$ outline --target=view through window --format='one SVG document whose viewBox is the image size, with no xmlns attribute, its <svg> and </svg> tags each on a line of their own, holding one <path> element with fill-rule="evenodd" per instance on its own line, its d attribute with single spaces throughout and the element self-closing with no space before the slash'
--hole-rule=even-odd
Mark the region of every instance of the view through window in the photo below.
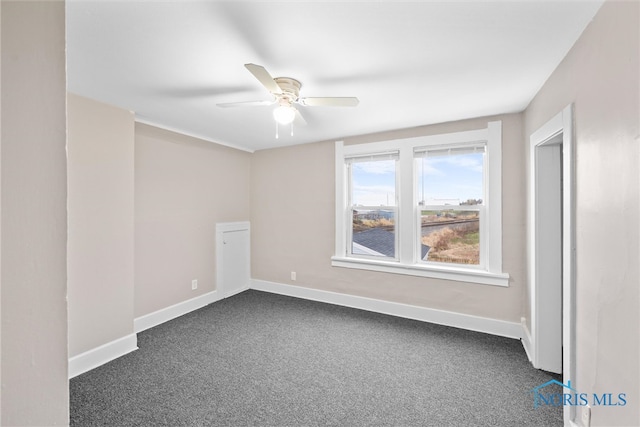
<svg viewBox="0 0 640 427">
<path fill-rule="evenodd" d="M 429 249 L 424 261 L 476 265 L 480 264 L 481 223 L 484 205 L 484 145 L 442 149 L 416 150 L 416 160 L 419 222 L 421 231 L 419 237 L 421 245 L 426 245 Z"/>
<path fill-rule="evenodd" d="M 352 159 L 349 163 L 351 178 L 350 198 L 351 202 L 352 227 L 351 234 L 351 253 L 355 255 L 391 258 L 395 260 L 397 251 L 396 224 L 396 160 L 386 155 L 381 158 Z"/>
</svg>

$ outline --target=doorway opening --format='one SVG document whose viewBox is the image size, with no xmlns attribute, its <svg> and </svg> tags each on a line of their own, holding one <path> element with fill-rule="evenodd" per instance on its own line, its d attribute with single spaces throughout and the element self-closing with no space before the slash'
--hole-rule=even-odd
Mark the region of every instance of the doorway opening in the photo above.
<svg viewBox="0 0 640 427">
<path fill-rule="evenodd" d="M 529 167 L 529 246 L 528 250 L 529 264 L 529 289 L 532 359 L 533 366 L 539 369 L 562 374 L 565 385 L 570 379 L 575 385 L 575 224 L 574 179 L 573 114 L 573 106 L 569 105 L 530 136 Z M 575 418 L 575 408 L 568 406 L 564 408 L 565 425 Z"/>
</svg>

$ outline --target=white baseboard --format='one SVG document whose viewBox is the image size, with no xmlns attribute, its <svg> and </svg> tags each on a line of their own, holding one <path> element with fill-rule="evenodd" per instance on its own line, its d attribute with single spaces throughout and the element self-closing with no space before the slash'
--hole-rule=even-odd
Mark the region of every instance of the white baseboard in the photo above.
<svg viewBox="0 0 640 427">
<path fill-rule="evenodd" d="M 521 322 L 522 332 L 522 336 L 521 340 L 525 351 L 529 361 L 533 364 L 533 351 L 532 340 L 531 335 L 526 325 L 526 319 L 522 317 Z"/>
<path fill-rule="evenodd" d="M 138 349 L 137 344 L 137 333 L 198 309 L 218 300 L 219 299 L 216 290 L 208 293 L 140 317 L 134 320 L 134 333 L 105 344 L 73 357 L 69 359 L 68 364 L 69 378 L 72 378 Z"/>
<path fill-rule="evenodd" d="M 70 358 L 68 362 L 68 377 L 72 378 L 109 362 L 126 354 L 138 349 L 137 344 L 137 337 L 135 333 L 123 337 L 100 346 L 93 349 Z"/>
<path fill-rule="evenodd" d="M 531 360 L 531 337 L 524 324 L 410 305 L 327 291 L 260 280 L 252 279 L 249 288 L 262 291 L 375 312 L 400 317 L 517 339 L 521 339 L 529 360 Z M 216 290 L 197 297 L 134 319 L 134 333 L 93 349 L 69 359 L 69 379 L 74 377 L 133 351 L 138 349 L 136 333 L 140 332 L 198 309 L 221 299 Z"/>
<path fill-rule="evenodd" d="M 236 295 L 245 291 L 249 289 L 249 285 L 247 285 L 243 287 L 230 292 L 224 297 L 227 298 Z"/>
<path fill-rule="evenodd" d="M 496 335 L 510 338 L 521 339 L 523 334 L 522 327 L 520 323 L 487 318 L 452 312 L 374 299 L 303 287 L 295 286 L 260 280 L 252 279 L 250 288 L 257 290 L 322 302 L 411 319 Z"/>
<path fill-rule="evenodd" d="M 216 290 L 203 295 L 187 300 L 134 319 L 134 331 L 137 333 L 153 327 L 183 315 L 217 301 L 220 299 Z"/>
</svg>

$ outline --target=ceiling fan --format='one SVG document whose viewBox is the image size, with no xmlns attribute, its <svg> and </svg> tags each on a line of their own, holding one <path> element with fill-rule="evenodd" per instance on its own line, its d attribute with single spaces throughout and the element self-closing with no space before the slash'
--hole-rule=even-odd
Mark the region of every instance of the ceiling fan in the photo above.
<svg viewBox="0 0 640 427">
<path fill-rule="evenodd" d="M 300 97 L 299 95 L 301 84 L 298 80 L 287 77 L 281 77 L 273 78 L 263 66 L 250 63 L 244 65 L 256 78 L 274 97 L 272 100 L 262 101 L 237 102 L 229 103 L 220 103 L 216 105 L 221 108 L 252 106 L 264 106 L 273 105 L 277 103 L 278 107 L 273 111 L 274 118 L 276 122 L 284 125 L 290 124 L 296 121 L 296 124 L 304 125 L 307 123 L 293 104 L 305 106 L 354 107 L 358 105 L 359 101 L 357 97 Z"/>
</svg>

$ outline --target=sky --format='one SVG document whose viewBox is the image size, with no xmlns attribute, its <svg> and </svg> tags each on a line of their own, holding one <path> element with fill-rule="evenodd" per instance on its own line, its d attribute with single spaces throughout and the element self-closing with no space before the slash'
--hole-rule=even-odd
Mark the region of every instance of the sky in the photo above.
<svg viewBox="0 0 640 427">
<path fill-rule="evenodd" d="M 468 199 L 482 199 L 483 159 L 483 153 L 467 153 L 416 159 L 417 185 L 417 200 L 429 199 L 458 199 L 462 202 Z M 368 206 L 395 205 L 395 177 L 396 173 L 394 160 L 378 160 L 352 163 L 352 204 Z"/>
</svg>

